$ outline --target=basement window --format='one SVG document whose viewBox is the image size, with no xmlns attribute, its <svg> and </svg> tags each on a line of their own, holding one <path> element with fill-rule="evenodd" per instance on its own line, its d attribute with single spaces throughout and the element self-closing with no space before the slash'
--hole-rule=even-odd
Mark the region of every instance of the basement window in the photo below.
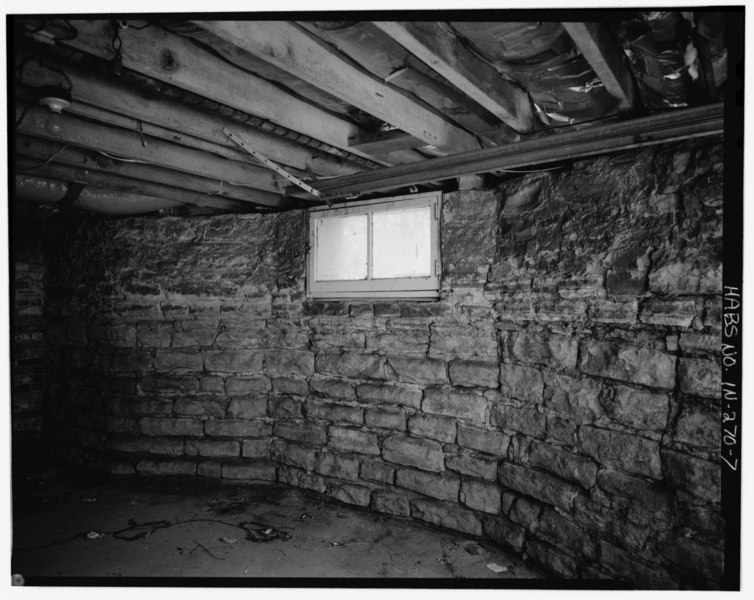
<svg viewBox="0 0 754 600">
<path fill-rule="evenodd" d="M 309 244 L 307 289 L 309 297 L 326 299 L 357 298 L 397 298 L 434 299 L 438 297 L 440 266 L 439 231 L 440 191 L 423 194 L 404 196 L 348 204 L 341 208 L 314 208 L 309 210 Z"/>
</svg>

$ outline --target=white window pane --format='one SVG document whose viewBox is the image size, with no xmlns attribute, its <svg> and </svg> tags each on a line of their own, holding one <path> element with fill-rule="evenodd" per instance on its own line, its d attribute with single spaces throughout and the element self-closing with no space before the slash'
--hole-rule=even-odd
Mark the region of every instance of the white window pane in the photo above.
<svg viewBox="0 0 754 600">
<path fill-rule="evenodd" d="M 317 257 L 315 279 L 319 281 L 356 280 L 367 279 L 367 257 L 368 253 L 367 232 L 368 222 L 366 214 L 340 217 L 331 217 L 316 219 L 316 231 Z"/>
<path fill-rule="evenodd" d="M 431 275 L 431 207 L 384 212 L 374 212 L 373 217 L 373 275 L 374 279 L 405 277 L 425 277 Z"/>
</svg>

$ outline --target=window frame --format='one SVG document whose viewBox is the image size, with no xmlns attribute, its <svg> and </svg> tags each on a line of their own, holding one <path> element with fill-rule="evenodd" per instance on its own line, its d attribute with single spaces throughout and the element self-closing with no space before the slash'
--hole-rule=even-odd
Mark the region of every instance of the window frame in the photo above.
<svg viewBox="0 0 754 600">
<path fill-rule="evenodd" d="M 317 299 L 368 299 L 402 298 L 421 300 L 433 300 L 439 297 L 441 269 L 440 240 L 440 229 L 439 225 L 442 196 L 442 192 L 430 192 L 419 194 L 414 194 L 356 202 L 334 207 L 313 207 L 308 210 L 307 284 L 307 297 Z M 373 215 L 376 213 L 430 207 L 430 275 L 422 277 L 405 277 L 376 279 L 370 278 L 373 263 L 372 250 Z M 353 280 L 315 281 L 315 273 L 317 254 L 317 245 L 315 220 L 324 216 L 346 216 L 349 215 L 367 215 L 367 279 Z"/>
</svg>

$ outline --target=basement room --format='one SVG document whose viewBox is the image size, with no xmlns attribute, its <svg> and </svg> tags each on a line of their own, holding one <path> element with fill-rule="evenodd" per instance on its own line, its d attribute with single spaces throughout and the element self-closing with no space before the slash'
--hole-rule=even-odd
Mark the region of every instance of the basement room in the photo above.
<svg viewBox="0 0 754 600">
<path fill-rule="evenodd" d="M 168 14 L 7 14 L 9 347 L 12 585 L 20 586 L 440 587 L 550 589 L 739 590 L 740 498 L 740 319 L 743 243 L 743 6 L 722 8 Z"/>
</svg>

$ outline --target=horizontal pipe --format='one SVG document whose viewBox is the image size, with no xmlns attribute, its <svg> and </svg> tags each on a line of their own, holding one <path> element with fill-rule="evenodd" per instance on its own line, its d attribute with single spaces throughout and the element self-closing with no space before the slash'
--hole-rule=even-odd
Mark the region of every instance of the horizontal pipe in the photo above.
<svg viewBox="0 0 754 600">
<path fill-rule="evenodd" d="M 370 193 L 467 175 L 524 167 L 578 158 L 704 136 L 719 135 L 723 132 L 723 103 L 709 105 L 604 125 L 501 146 L 430 159 L 418 164 L 396 166 L 327 180 L 316 185 L 317 189 L 329 198 L 338 198 L 356 194 Z"/>
</svg>

